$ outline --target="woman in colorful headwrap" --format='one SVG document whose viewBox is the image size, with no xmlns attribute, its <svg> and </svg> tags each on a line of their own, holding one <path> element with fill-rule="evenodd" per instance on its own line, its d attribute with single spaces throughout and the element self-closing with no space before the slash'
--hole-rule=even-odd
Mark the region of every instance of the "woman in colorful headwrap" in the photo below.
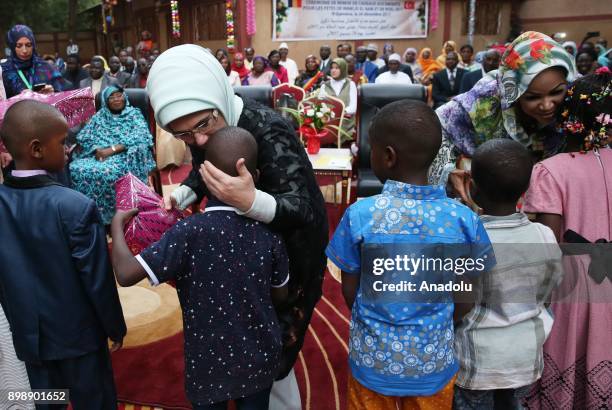
<svg viewBox="0 0 612 410">
<path fill-rule="evenodd" d="M 253 59 L 253 68 L 251 71 L 242 82 L 242 85 L 269 85 L 273 87 L 279 84 L 279 80 L 276 76 L 274 72 L 269 66 L 269 62 L 265 57 L 261 56 L 255 56 Z"/>
<path fill-rule="evenodd" d="M 348 135 L 352 135 L 355 131 L 355 120 L 354 116 L 357 110 L 357 88 L 354 82 L 348 78 L 348 71 L 347 62 L 342 58 L 337 58 L 332 61 L 330 72 L 330 79 L 324 82 L 323 86 L 326 93 L 343 101 L 345 106 L 345 112 L 342 124 L 342 128 Z M 341 138 L 343 142 L 351 139 L 347 135 L 343 134 Z"/>
<path fill-rule="evenodd" d="M 442 125 L 443 133 L 443 142 L 439 153 L 430 170 L 430 183 L 445 183 L 449 172 L 454 168 L 454 162 L 457 155 L 471 156 L 478 145 L 491 138 L 510 138 L 522 143 L 533 151 L 536 157 L 550 156 L 559 151 L 560 134 L 555 131 L 554 123 L 568 88 L 568 83 L 575 79 L 576 71 L 573 58 L 563 47 L 546 35 L 532 31 L 521 34 L 506 50 L 495 79 L 485 76 L 468 92 L 454 97 L 451 101 L 436 110 Z M 454 187 L 461 193 L 466 193 L 459 185 Z"/>
<path fill-rule="evenodd" d="M 612 330 L 610 321 L 612 317 L 612 265 L 601 258 L 610 254 L 608 249 L 591 253 L 596 245 L 584 247 L 578 243 L 612 242 L 612 149 L 608 148 L 612 140 L 612 74 L 608 68 L 600 68 L 595 73 L 579 78 L 568 91 L 562 114 L 561 128 L 564 132 L 566 145 L 564 153 L 558 154 L 535 165 L 524 205 L 524 211 L 536 214 L 536 220 L 552 229 L 558 241 L 566 244 L 571 255 L 564 258 L 564 279 L 553 294 L 552 308 L 554 320 L 551 332 L 544 346 L 544 370 L 541 378 L 523 403 L 531 409 L 609 409 L 611 399 L 610 378 L 612 371 Z M 571 252 L 573 247 L 582 247 L 582 252 Z"/>
<path fill-rule="evenodd" d="M 305 71 L 297 77 L 295 81 L 295 85 L 302 88 L 307 92 L 310 92 L 319 88 L 323 82 L 325 78 L 325 74 L 319 70 L 319 62 L 317 58 L 313 55 L 308 55 L 305 60 Z"/>
<path fill-rule="evenodd" d="M 431 77 L 437 72 L 445 67 L 444 64 L 439 64 L 433 57 L 431 48 L 426 47 L 421 50 L 417 59 L 417 62 L 421 68 L 422 72 L 421 82 L 426 85 L 429 84 Z"/>
<path fill-rule="evenodd" d="M 449 40 L 444 43 L 442 53 L 438 56 L 436 60 L 441 66 L 445 66 L 447 54 L 452 51 L 456 53 L 459 59 L 459 62 L 462 63 L 462 61 L 456 42 Z"/>
<path fill-rule="evenodd" d="M 244 81 L 250 72 L 250 70 L 245 66 L 244 61 L 244 54 L 238 52 L 238 53 L 234 54 L 234 58 L 231 66 L 231 70 L 239 74 L 241 84 Z"/>
<path fill-rule="evenodd" d="M 2 76 L 7 98 L 12 97 L 27 89 L 33 90 L 34 85 L 45 84 L 44 88 L 36 91 L 43 93 L 50 93 L 64 90 L 65 83 L 60 72 L 55 69 L 37 54 L 35 38 L 31 29 L 24 25 L 17 25 L 8 31 L 7 36 L 7 45 L 11 50 L 11 54 L 1 66 L 3 72 Z"/>
<path fill-rule="evenodd" d="M 289 258 L 289 295 L 285 304 L 276 311 L 283 333 L 284 347 L 277 376 L 282 379 L 273 385 L 270 397 L 271 408 L 300 408 L 301 403 L 293 366 L 303 345 L 306 332 L 316 304 L 321 295 L 321 289 L 327 259 L 324 253 L 328 240 L 327 218 L 324 201 L 305 151 L 298 139 L 292 126 L 276 111 L 255 101 L 235 95 L 225 74 L 211 53 L 196 45 L 188 44 L 171 48 L 160 55 L 151 68 L 147 84 L 147 90 L 158 125 L 189 144 L 193 159 L 193 168 L 189 176 L 168 198 L 166 205 L 182 208 L 201 201 L 204 196 L 213 197 L 238 210 L 247 218 L 267 224 L 282 236 Z M 257 141 L 259 178 L 255 183 L 243 162 L 237 164 L 238 177 L 228 175 L 204 160 L 206 146 L 210 136 L 228 126 L 237 126 L 250 132 Z M 198 389 L 192 377 L 206 373 L 194 370 L 192 363 L 185 367 L 188 376 L 186 385 L 188 398 L 195 403 L 208 403 L 211 396 L 219 398 L 219 389 L 202 382 L 204 389 Z M 246 396 L 253 393 L 257 383 L 245 383 L 229 374 L 226 379 L 238 394 Z M 240 367 L 235 354 L 231 359 L 228 354 L 225 358 L 231 368 Z M 265 374 L 252 374 L 254 379 L 260 380 Z M 245 349 L 254 349 L 256 344 L 249 342 Z M 225 332 L 229 326 L 214 325 Z M 256 64 L 263 63 L 263 58 L 255 57 Z M 185 333 L 187 344 L 192 336 Z M 200 346 L 202 341 L 190 343 Z"/>
<path fill-rule="evenodd" d="M 127 96 L 119 86 L 109 86 L 102 92 L 101 101 L 102 107 L 77 135 L 78 148 L 73 155 L 73 160 L 69 166 L 74 188 L 95 201 L 104 224 L 109 224 L 115 212 L 115 181 L 130 172 L 143 181 L 147 181 L 148 174 L 155 166 L 152 155 L 153 142 L 147 123 L 140 110 L 130 105 Z"/>
</svg>

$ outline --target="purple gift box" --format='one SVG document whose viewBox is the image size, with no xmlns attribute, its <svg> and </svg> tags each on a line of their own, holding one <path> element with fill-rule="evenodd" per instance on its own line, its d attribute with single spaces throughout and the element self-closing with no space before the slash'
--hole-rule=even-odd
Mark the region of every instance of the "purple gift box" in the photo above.
<svg viewBox="0 0 612 410">
<path fill-rule="evenodd" d="M 35 100 L 52 105 L 58 109 L 64 116 L 68 123 L 69 127 L 73 127 L 82 123 L 90 119 L 96 113 L 94 98 L 91 88 L 84 88 L 76 90 L 61 92 L 46 95 L 27 90 L 7 100 L 0 101 L 0 126 L 5 113 L 12 104 L 22 100 Z"/>
<path fill-rule="evenodd" d="M 133 254 L 138 254 L 148 246 L 157 241 L 162 237 L 163 233 L 176 224 L 176 223 L 185 216 L 177 210 L 167 211 L 161 207 L 162 197 L 157 194 L 144 183 L 132 174 L 130 172 L 115 182 L 116 196 L 116 209 L 126 211 L 138 207 L 139 213 L 130 220 L 126 225 L 124 230 L 126 241 Z"/>
</svg>

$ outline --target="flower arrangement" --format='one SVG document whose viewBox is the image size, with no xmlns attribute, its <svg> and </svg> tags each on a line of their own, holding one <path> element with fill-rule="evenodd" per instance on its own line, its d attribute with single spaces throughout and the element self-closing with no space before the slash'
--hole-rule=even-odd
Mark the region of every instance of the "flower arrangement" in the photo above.
<svg viewBox="0 0 612 410">
<path fill-rule="evenodd" d="M 319 94 L 319 97 L 311 101 L 297 110 L 283 107 L 282 109 L 293 115 L 299 124 L 299 133 L 305 137 L 307 146 L 307 150 L 309 154 L 315 154 L 319 152 L 321 139 L 328 135 L 329 130 L 333 130 L 341 134 L 350 135 L 336 125 L 330 123 L 337 118 L 336 114 L 333 109 L 333 106 L 325 102 L 325 97 Z"/>
<path fill-rule="evenodd" d="M 180 21 L 178 4 L 178 0 L 171 0 L 170 4 L 171 10 L 172 35 L 175 38 L 180 38 L 181 34 Z"/>
</svg>

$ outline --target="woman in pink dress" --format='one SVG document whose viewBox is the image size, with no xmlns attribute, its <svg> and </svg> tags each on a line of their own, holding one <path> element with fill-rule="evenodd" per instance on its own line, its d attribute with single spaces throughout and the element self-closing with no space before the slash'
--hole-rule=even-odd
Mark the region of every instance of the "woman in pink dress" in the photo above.
<svg viewBox="0 0 612 410">
<path fill-rule="evenodd" d="M 564 153 L 558 154 L 535 165 L 524 205 L 525 212 L 537 213 L 537 221 L 549 226 L 555 233 L 559 242 L 578 242 L 584 240 L 592 243 L 612 240 L 612 150 L 608 147 L 612 139 L 612 84 L 610 71 L 606 68 L 576 81 L 567 94 L 565 110 L 562 114 L 567 146 Z M 555 293 L 551 307 L 555 318 L 551 334 L 544 347 L 545 364 L 543 376 L 528 396 L 524 405 L 531 409 L 607 409 L 612 407 L 612 269 L 604 262 L 607 272 L 599 272 L 590 264 L 597 265 L 597 258 L 586 255 L 564 257 L 565 278 Z"/>
<path fill-rule="evenodd" d="M 253 68 L 249 75 L 242 81 L 242 85 L 268 85 L 273 87 L 279 84 L 279 81 L 274 72 L 269 66 L 268 61 L 264 57 L 260 56 L 253 57 Z"/>
</svg>

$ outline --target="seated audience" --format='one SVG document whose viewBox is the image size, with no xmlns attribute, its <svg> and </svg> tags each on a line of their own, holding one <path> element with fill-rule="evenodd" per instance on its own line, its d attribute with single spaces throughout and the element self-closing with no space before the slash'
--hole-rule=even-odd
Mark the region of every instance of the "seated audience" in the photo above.
<svg viewBox="0 0 612 410">
<path fill-rule="evenodd" d="M 458 55 L 452 51 L 447 54 L 445 59 L 446 63 L 446 68 L 433 76 L 432 85 L 432 96 L 434 104 L 434 109 L 442 105 L 451 100 L 454 96 L 458 95 L 462 78 L 466 71 L 457 67 L 458 63 Z"/>
<path fill-rule="evenodd" d="M 472 89 L 473 86 L 486 74 L 498 69 L 500 63 L 501 57 L 500 53 L 495 49 L 491 49 L 487 51 L 486 50 L 482 65 L 482 69 L 469 72 L 464 74 L 463 78 L 462 78 L 460 87 L 459 94 L 462 94 Z"/>
<path fill-rule="evenodd" d="M 422 70 L 421 83 L 425 85 L 431 85 L 431 81 L 433 77 L 433 75 L 444 68 L 444 65 L 439 64 L 433 57 L 431 48 L 425 47 L 420 52 L 417 61 Z"/>
<path fill-rule="evenodd" d="M 362 70 L 358 70 L 354 67 L 356 67 L 356 59 L 352 54 L 348 54 L 344 58 L 347 64 L 347 69 L 348 77 L 358 86 L 362 84 L 368 83 L 368 78 L 364 75 Z"/>
<path fill-rule="evenodd" d="M 229 78 L 230 85 L 233 86 L 240 86 L 241 84 L 240 75 L 235 71 L 233 71 L 229 62 L 229 58 L 224 56 L 219 61 L 224 70 L 227 74 Z"/>
<path fill-rule="evenodd" d="M 337 58 L 332 61 L 330 76 L 331 78 L 324 83 L 325 93 L 341 100 L 345 104 L 344 118 L 342 123 L 342 127 L 346 133 L 352 135 L 355 131 L 355 121 L 354 116 L 357 110 L 357 89 L 354 82 L 347 78 L 348 72 L 347 62 L 342 58 Z M 345 135 L 342 135 L 342 141 L 352 139 Z"/>
<path fill-rule="evenodd" d="M 472 46 L 468 44 L 461 46 L 460 52 L 461 60 L 458 65 L 458 67 L 463 69 L 467 71 L 474 71 L 478 70 L 482 68 L 481 64 L 474 60 L 474 50 Z"/>
<path fill-rule="evenodd" d="M 247 68 L 247 69 L 252 70 L 253 66 L 253 62 L 255 55 L 255 51 L 252 47 L 248 47 L 244 49 L 244 53 L 245 59 L 244 63 Z"/>
<path fill-rule="evenodd" d="M 238 52 L 234 56 L 233 61 L 231 65 L 231 70 L 238 73 L 240 80 L 240 84 L 244 81 L 250 72 L 250 70 L 246 67 L 245 62 L 245 58 L 243 54 Z"/>
<path fill-rule="evenodd" d="M 145 88 L 150 68 L 149 62 L 144 58 L 138 58 L 137 70 L 135 74 L 131 76 L 129 83 L 129 88 Z"/>
<path fill-rule="evenodd" d="M 567 41 L 563 43 L 562 46 L 569 54 L 575 58 L 577 54 L 578 49 L 576 43 L 573 41 Z"/>
<path fill-rule="evenodd" d="M 377 77 L 375 81 L 376 84 L 400 84 L 409 85 L 413 83 L 410 76 L 403 72 L 399 71 L 401 63 L 401 57 L 397 54 L 391 54 L 388 58 L 387 66 L 389 71 L 384 72 Z"/>
<path fill-rule="evenodd" d="M 329 72 L 331 68 L 331 49 L 329 45 L 325 45 L 321 46 L 319 51 L 320 57 L 320 65 L 319 69 L 326 75 L 329 75 Z"/>
<path fill-rule="evenodd" d="M 135 75 L 136 71 L 136 62 L 133 57 L 129 56 L 126 58 L 126 62 L 124 67 L 124 71 L 129 74 L 132 78 Z"/>
<path fill-rule="evenodd" d="M 126 87 L 128 85 L 131 75 L 124 71 L 121 71 L 121 63 L 119 57 L 115 56 L 111 56 L 109 60 L 109 71 L 108 73 L 110 77 L 115 79 L 118 85 L 122 87 Z"/>
<path fill-rule="evenodd" d="M 108 86 L 117 84 L 117 80 L 109 75 L 104 69 L 104 63 L 99 57 L 93 57 L 88 67 L 89 77 L 81 81 L 78 88 L 84 88 L 88 87 L 92 89 L 92 94 L 96 95 L 108 87 Z"/>
<path fill-rule="evenodd" d="M 242 85 L 268 85 L 273 87 L 279 84 L 279 81 L 274 72 L 269 66 L 268 60 L 262 56 L 255 56 L 253 59 L 253 67 L 251 71 L 244 81 L 243 81 Z"/>
<path fill-rule="evenodd" d="M 581 76 L 585 76 L 594 72 L 597 64 L 597 55 L 595 51 L 590 49 L 585 49 L 581 48 L 578 52 L 576 59 L 576 67 L 578 72 Z"/>
<path fill-rule="evenodd" d="M 271 69 L 274 73 L 278 79 L 280 83 L 289 83 L 288 70 L 280 64 L 281 56 L 279 50 L 273 50 L 269 53 L 268 58 L 269 64 Z"/>
<path fill-rule="evenodd" d="M 458 53 L 456 42 L 449 40 L 444 43 L 442 53 L 438 56 L 436 60 L 441 66 L 445 66 L 446 56 L 451 52 L 457 53 L 456 54 L 459 62 L 461 62 L 461 57 Z"/>
<path fill-rule="evenodd" d="M 143 181 L 147 182 L 148 174 L 155 166 L 152 155 L 153 140 L 147 124 L 140 110 L 130 105 L 126 95 L 122 89 L 116 86 L 110 86 L 103 91 L 101 97 L 102 107 L 77 135 L 78 146 L 73 155 L 73 160 L 69 166 L 74 188 L 96 202 L 103 223 L 108 226 L 115 211 L 115 181 L 130 172 Z"/>
<path fill-rule="evenodd" d="M 365 46 L 360 46 L 356 48 L 355 59 L 356 57 L 355 69 L 362 71 L 364 75 L 368 78 L 368 82 L 374 83 L 378 74 L 378 66 L 374 63 L 367 60 L 367 50 Z"/>
<path fill-rule="evenodd" d="M 417 60 L 417 49 L 412 47 L 408 47 L 404 53 L 403 58 L 404 64 L 409 66 L 413 74 L 413 83 L 419 83 L 422 75 L 422 70 Z"/>
<path fill-rule="evenodd" d="M 77 54 L 72 54 L 67 57 L 66 62 L 66 69 L 63 75 L 63 77 L 66 82 L 66 90 L 73 90 L 79 88 L 81 81 L 89 77 L 88 72 L 81 67 L 79 55 Z"/>
<path fill-rule="evenodd" d="M 295 85 L 302 88 L 307 92 L 311 92 L 312 91 L 320 88 L 325 79 L 325 74 L 319 68 L 319 63 L 317 59 L 314 55 L 310 55 L 306 57 L 305 64 L 305 68 L 304 72 L 297 77 L 295 81 Z"/>
<path fill-rule="evenodd" d="M 288 76 L 288 84 L 294 84 L 296 79 L 299 74 L 299 70 L 296 62 L 292 59 L 288 57 L 289 51 L 287 43 L 283 42 L 280 45 L 278 50 L 280 54 L 280 65 L 286 68 Z"/>
<path fill-rule="evenodd" d="M 373 63 L 377 66 L 377 70 L 385 66 L 386 65 L 385 61 L 381 58 L 378 57 L 378 46 L 373 43 L 369 43 L 366 48 L 367 52 L 367 60 Z"/>
</svg>

